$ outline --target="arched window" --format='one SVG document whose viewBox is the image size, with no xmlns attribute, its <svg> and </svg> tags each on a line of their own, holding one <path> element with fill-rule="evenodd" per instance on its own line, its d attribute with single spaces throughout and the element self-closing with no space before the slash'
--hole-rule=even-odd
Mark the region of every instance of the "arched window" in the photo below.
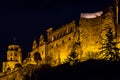
<svg viewBox="0 0 120 80">
<path fill-rule="evenodd" d="M 12 58 L 9 59 L 12 61 Z"/>
<path fill-rule="evenodd" d="M 71 38 L 70 36 L 68 40 L 69 40 L 70 42 Z"/>
<path fill-rule="evenodd" d="M 8 66 L 7 71 L 11 71 L 11 68 L 9 67 Z"/>
<path fill-rule="evenodd" d="M 42 60 L 41 56 L 39 52 L 36 52 L 34 55 L 34 59 L 38 65 L 38 61 L 41 61 Z"/>
<path fill-rule="evenodd" d="M 15 68 L 21 68 L 23 66 L 19 63 L 17 63 L 16 65 L 15 63 Z"/>
</svg>

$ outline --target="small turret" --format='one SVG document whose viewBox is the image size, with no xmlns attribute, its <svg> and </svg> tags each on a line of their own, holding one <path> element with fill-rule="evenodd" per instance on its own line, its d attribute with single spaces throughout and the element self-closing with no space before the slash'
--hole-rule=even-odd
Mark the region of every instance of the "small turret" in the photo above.
<svg viewBox="0 0 120 80">
<path fill-rule="evenodd" d="M 46 43 L 45 42 L 43 35 L 40 35 L 39 43 L 39 47 L 40 46 Z"/>
<path fill-rule="evenodd" d="M 38 45 L 36 39 L 34 39 L 32 47 L 32 51 L 33 50 L 36 48 L 37 48 Z"/>
<path fill-rule="evenodd" d="M 22 62 L 22 51 L 20 46 L 18 45 L 10 45 L 8 46 L 7 57 L 7 61 L 16 61 L 20 63 Z"/>
</svg>

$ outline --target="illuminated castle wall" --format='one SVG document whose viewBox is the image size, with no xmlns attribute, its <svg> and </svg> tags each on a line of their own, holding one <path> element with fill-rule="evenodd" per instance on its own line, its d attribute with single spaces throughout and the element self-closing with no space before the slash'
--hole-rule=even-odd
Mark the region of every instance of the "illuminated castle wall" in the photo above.
<svg viewBox="0 0 120 80">
<path fill-rule="evenodd" d="M 39 64 L 43 64 L 48 63 L 54 66 L 56 66 L 63 63 L 67 61 L 67 58 L 68 56 L 71 52 L 75 43 L 79 41 L 80 43 L 77 49 L 78 58 L 80 61 L 84 61 L 90 58 L 90 55 L 94 56 L 94 57 L 91 58 L 101 59 L 102 57 L 101 55 L 97 56 L 95 56 L 93 55 L 97 55 L 100 51 L 101 46 L 102 48 L 102 43 L 104 43 L 104 39 L 106 38 L 105 34 L 109 28 L 112 28 L 113 32 L 114 35 L 115 33 L 115 26 L 114 15 L 111 9 L 108 9 L 108 11 L 101 13 L 102 14 L 93 18 L 92 17 L 88 18 L 80 17 L 79 24 L 80 25 L 76 25 L 74 20 L 67 24 L 56 30 L 55 31 L 52 27 L 48 29 L 47 30 L 47 41 L 44 40 L 44 36 L 42 35 L 40 35 L 39 42 L 38 42 L 34 39 L 32 47 L 32 51 L 29 52 L 27 57 L 23 62 L 23 64 L 36 64 L 36 63 L 35 59 L 34 61 L 35 53 L 39 53 L 39 54 L 42 59 L 43 60 L 39 61 Z M 9 47 L 8 45 L 7 58 L 7 62 L 4 62 L 3 65 L 3 71 L 7 70 L 7 69 L 9 66 L 11 70 L 12 69 L 14 68 L 16 63 L 21 63 L 22 58 L 21 51 L 20 47 L 17 45 L 10 45 Z M 120 41 L 119 26 L 117 26 L 117 41 Z M 94 13 L 95 16 L 98 13 Z M 118 47 L 120 47 L 120 44 L 118 44 Z M 14 50 L 17 49 L 18 51 Z M 12 48 L 13 50 L 10 49 Z M 17 57 L 16 55 L 17 52 Z"/>
<path fill-rule="evenodd" d="M 108 29 L 111 28 L 112 28 L 114 35 L 115 33 L 115 26 L 113 14 L 111 10 L 105 12 L 100 16 L 99 16 L 92 18 L 80 18 L 79 25 L 76 25 L 74 20 L 67 24 L 62 26 L 62 27 L 56 30 L 55 31 L 52 27 L 48 29 L 47 30 L 47 41 L 44 40 L 44 36 L 42 35 L 40 35 L 39 42 L 38 42 L 34 39 L 32 47 L 32 52 L 31 50 L 28 54 L 28 56 L 23 62 L 23 64 L 36 64 L 36 62 L 34 59 L 35 53 L 39 53 L 42 59 L 39 64 L 43 64 L 48 63 L 54 66 L 58 66 L 56 65 L 61 64 L 65 62 L 66 62 L 68 56 L 71 52 L 75 43 L 75 42 L 79 41 L 80 43 L 80 44 L 77 50 L 78 58 L 80 61 L 84 61 L 90 58 L 90 55 L 94 55 L 93 56 L 100 52 L 100 48 L 102 47 L 102 42 L 103 44 L 104 40 L 106 37 L 105 35 Z M 12 51 L 8 48 L 7 56 L 8 62 L 3 63 L 4 67 L 3 71 L 7 69 L 7 64 L 11 64 L 12 66 L 12 70 L 15 66 L 16 62 L 14 59 L 15 59 L 15 56 L 14 54 L 13 57 L 10 56 L 10 54 L 11 52 L 16 53 L 16 51 Z M 21 63 L 21 55 L 17 55 L 16 59 L 19 59 L 18 62 Z M 100 59 L 101 59 L 101 56 L 96 56 L 93 58 Z M 118 34 L 117 41 L 120 41 L 119 36 L 120 36 L 119 33 Z M 18 46 L 11 45 L 11 47 L 14 46 L 13 48 L 17 47 Z M 19 51 L 19 54 L 22 52 L 20 51 Z M 11 60 L 8 60 L 13 58 L 11 62 Z M 118 43 L 118 47 L 120 46 Z M 117 33 L 118 31 L 119 29 L 118 28 Z"/>
<path fill-rule="evenodd" d="M 70 53 L 72 49 L 73 43 L 76 41 L 74 40 L 76 36 L 74 36 L 75 30 L 76 28 L 75 21 L 71 21 L 73 22 L 66 24 L 68 25 L 63 26 L 57 30 L 55 31 L 51 29 L 53 28 L 51 28 L 47 30 L 48 36 L 48 40 L 47 51 L 47 55 L 46 59 L 48 56 L 52 58 L 51 62 L 54 64 L 59 64 L 65 61 L 66 58 L 67 60 L 67 57 Z"/>
<path fill-rule="evenodd" d="M 80 21 L 80 26 L 79 24 L 80 30 L 80 34 L 81 32 L 80 36 L 80 40 L 83 52 L 83 56 L 85 60 L 86 57 L 85 56 L 88 52 L 91 53 L 99 53 L 100 51 L 100 49 L 102 46 L 103 41 L 104 43 L 104 39 L 106 39 L 106 35 L 105 35 L 108 29 L 111 28 L 112 28 L 113 32 L 114 35 L 115 33 L 115 29 L 113 16 L 112 12 L 108 11 L 110 12 L 104 13 L 100 16 L 95 18 L 89 18 L 91 19 L 85 18 L 81 18 Z"/>
<path fill-rule="evenodd" d="M 90 58 L 89 57 L 88 55 L 95 55 L 100 52 L 100 48 L 102 47 L 102 42 L 103 44 L 104 40 L 106 37 L 105 35 L 108 29 L 111 28 L 112 28 L 113 32 L 114 35 L 115 33 L 115 26 L 113 13 L 110 9 L 109 11 L 105 12 L 100 16 L 98 16 L 94 18 L 80 18 L 80 20 L 79 25 L 76 25 L 74 20 L 71 22 L 67 24 L 56 30 L 55 31 L 52 27 L 48 29 L 47 30 L 47 42 L 44 41 L 44 37 L 42 36 L 40 37 L 39 44 L 36 43 L 38 42 L 33 41 L 33 45 L 34 49 L 29 53 L 31 58 L 30 59 L 31 61 L 29 62 L 34 63 L 34 54 L 35 52 L 39 52 L 41 57 L 42 57 L 44 64 L 48 59 L 48 62 L 52 64 L 53 65 L 57 65 L 65 62 L 68 56 L 71 52 L 73 47 L 73 45 L 78 39 L 79 36 L 80 40 L 79 38 L 80 43 L 80 47 L 78 49 L 79 59 L 80 61 L 84 61 Z M 101 56 L 97 57 L 95 58 L 101 58 Z M 41 42 L 42 44 L 42 45 L 40 44 Z M 79 35 L 78 33 L 79 31 Z"/>
</svg>

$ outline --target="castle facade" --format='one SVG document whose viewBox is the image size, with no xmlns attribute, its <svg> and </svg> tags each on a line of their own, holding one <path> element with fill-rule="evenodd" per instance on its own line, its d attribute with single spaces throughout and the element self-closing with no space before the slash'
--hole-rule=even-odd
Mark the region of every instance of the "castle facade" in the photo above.
<svg viewBox="0 0 120 80">
<path fill-rule="evenodd" d="M 34 54 L 38 52 L 40 55 L 42 59 L 41 63 L 49 63 L 54 66 L 61 64 L 65 62 L 72 51 L 75 43 L 78 42 L 80 43 L 75 50 L 78 55 L 78 59 L 81 61 L 84 61 L 90 58 L 90 57 L 96 59 L 102 59 L 102 56 L 100 55 L 98 56 L 99 51 L 100 53 L 100 48 L 102 47 L 102 43 L 104 43 L 104 39 L 106 39 L 106 34 L 109 28 L 112 28 L 113 34 L 114 36 L 117 32 L 117 42 L 119 42 L 120 40 L 119 26 L 120 25 L 116 24 L 115 23 L 114 15 L 111 9 L 107 9 L 109 10 L 105 12 L 103 10 L 103 14 L 94 18 L 80 18 L 79 25 L 74 24 L 76 23 L 75 20 L 74 20 L 67 24 L 56 30 L 55 31 L 52 27 L 48 29 L 47 30 L 47 41 L 45 41 L 43 35 L 41 35 L 39 40 L 39 44 L 38 45 L 35 39 L 33 42 L 32 50 L 29 54 L 30 57 L 26 59 L 26 63 L 28 59 L 28 62 L 36 64 L 35 63 L 34 58 Z M 120 47 L 119 43 L 117 46 Z"/>
<path fill-rule="evenodd" d="M 98 16 L 98 15 L 96 12 L 95 15 L 97 14 L 97 16 L 93 18 L 88 18 L 80 17 L 79 24 L 80 25 L 76 25 L 76 21 L 74 20 L 69 23 L 64 25 L 60 28 L 55 30 L 51 27 L 48 29 L 47 30 L 47 40 L 46 42 L 43 35 L 40 35 L 39 42 L 38 42 L 34 39 L 32 47 L 32 51 L 29 52 L 27 57 L 23 62 L 23 64 L 21 60 L 22 60 L 21 48 L 17 45 L 11 45 L 8 47 L 7 58 L 8 61 L 3 63 L 3 72 L 7 70 L 9 67 L 12 71 L 15 66 L 16 63 L 19 63 L 23 65 L 24 66 L 28 64 L 43 64 L 47 63 L 52 65 L 53 66 L 57 66 L 57 65 L 65 63 L 67 61 L 68 57 L 73 50 L 77 53 L 78 56 L 77 57 L 79 61 L 84 61 L 90 59 L 90 58 L 95 59 L 102 59 L 102 55 L 98 54 L 100 51 L 101 46 L 102 48 L 102 44 L 106 38 L 106 34 L 110 27 L 111 29 L 112 27 L 113 35 L 116 35 L 116 41 L 119 42 L 120 40 L 120 28 L 119 24 L 116 24 L 115 17 L 115 16 L 111 8 L 109 8 Z M 40 60 L 39 62 L 36 62 L 35 58 L 37 53 L 38 55 L 36 56 L 39 56 Z M 117 47 L 120 48 L 120 44 L 118 44 Z M 77 46 L 74 45 L 77 43 Z M 17 56 L 16 54 L 17 52 Z"/>
</svg>

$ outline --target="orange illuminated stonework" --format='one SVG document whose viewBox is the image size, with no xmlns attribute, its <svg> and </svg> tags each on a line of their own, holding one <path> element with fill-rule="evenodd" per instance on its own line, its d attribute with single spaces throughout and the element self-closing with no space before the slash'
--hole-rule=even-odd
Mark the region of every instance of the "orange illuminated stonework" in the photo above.
<svg viewBox="0 0 120 80">
<path fill-rule="evenodd" d="M 39 52 L 41 57 L 42 57 L 43 62 L 40 63 L 48 63 L 52 65 L 53 66 L 57 66 L 57 65 L 65 63 L 67 60 L 68 55 L 70 54 L 73 48 L 73 44 L 78 41 L 80 42 L 79 48 L 77 49 L 77 53 L 79 57 L 77 58 L 81 61 L 83 61 L 87 60 L 91 58 L 95 59 L 102 59 L 102 56 L 97 54 L 100 52 L 100 48 L 102 47 L 102 43 L 104 43 L 104 39 L 106 39 L 106 34 L 109 28 L 112 28 L 113 33 L 115 36 L 115 25 L 113 17 L 113 13 L 110 9 L 109 11 L 105 12 L 100 16 L 98 16 L 95 18 L 80 18 L 80 20 L 79 25 L 76 25 L 74 20 L 67 24 L 62 26 L 62 27 L 56 30 L 55 31 L 52 27 L 48 29 L 47 30 L 47 41 L 44 41 L 44 38 L 42 34 L 42 37 L 40 36 L 39 44 L 36 44 L 37 45 L 36 48 L 29 53 L 31 61 L 27 61 L 34 64 L 35 64 L 34 58 L 34 54 L 37 52 Z M 119 36 L 118 34 L 117 41 L 119 41 Z M 35 46 L 34 43 L 36 41 L 33 41 L 33 47 Z M 79 41 L 78 39 L 79 37 Z M 90 56 L 91 54 L 91 57 Z"/>
<path fill-rule="evenodd" d="M 79 25 L 76 25 L 76 21 L 74 20 L 60 27 L 61 28 L 54 30 L 51 26 L 48 30 L 47 28 L 47 40 L 46 42 L 43 35 L 40 35 L 39 42 L 38 42 L 34 39 L 32 47 L 32 49 L 28 54 L 27 58 L 22 62 L 21 63 L 22 58 L 21 49 L 18 45 L 12 45 L 8 46 L 7 57 L 7 62 L 4 62 L 3 65 L 3 72 L 5 72 L 9 67 L 12 71 L 14 68 L 16 63 L 20 63 L 24 68 L 27 65 L 31 64 L 40 65 L 45 64 L 49 64 L 52 66 L 56 66 L 60 64 L 62 64 L 66 62 L 68 57 L 72 51 L 75 43 L 79 42 L 79 46 L 78 44 L 74 51 L 77 53 L 78 57 L 77 57 L 80 62 L 85 61 L 89 59 L 101 59 L 104 57 L 100 54 L 100 49 L 102 46 L 102 44 L 106 38 L 106 34 L 109 28 L 112 28 L 113 34 L 114 36 L 116 32 L 117 34 L 117 36 L 116 41 L 119 42 L 120 40 L 120 27 L 119 25 L 115 25 L 114 15 L 112 11 L 110 10 L 107 11 L 102 13 L 101 15 L 94 18 L 80 18 Z M 118 44 L 117 47 L 120 48 L 120 44 Z M 37 53 L 37 57 L 35 56 Z M 117 27 L 117 29 L 114 28 Z M 36 59 L 39 58 L 39 60 Z M 38 57 L 39 56 L 41 57 Z"/>
</svg>

